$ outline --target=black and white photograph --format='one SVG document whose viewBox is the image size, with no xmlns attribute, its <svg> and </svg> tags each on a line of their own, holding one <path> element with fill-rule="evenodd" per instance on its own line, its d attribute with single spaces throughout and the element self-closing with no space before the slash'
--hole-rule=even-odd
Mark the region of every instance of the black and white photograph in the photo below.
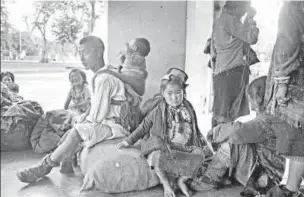
<svg viewBox="0 0 304 197">
<path fill-rule="evenodd" d="M 1 0 L 1 197 L 304 197 L 304 0 L 107 0 Z"/>
</svg>

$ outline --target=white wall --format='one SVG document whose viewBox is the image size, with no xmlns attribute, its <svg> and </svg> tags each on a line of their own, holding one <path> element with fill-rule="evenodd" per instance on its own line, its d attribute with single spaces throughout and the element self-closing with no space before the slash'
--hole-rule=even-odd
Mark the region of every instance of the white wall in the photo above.
<svg viewBox="0 0 304 197">
<path fill-rule="evenodd" d="M 207 39 L 211 36 L 213 20 L 213 1 L 188 1 L 187 12 L 187 29 L 186 44 L 186 65 L 185 70 L 189 76 L 189 83 L 190 85 L 187 90 L 187 94 L 188 98 L 192 103 L 198 115 L 198 119 L 200 123 L 205 124 L 209 124 L 209 119 L 207 120 L 205 116 L 202 115 L 208 113 L 208 109 L 210 101 L 211 81 L 212 83 L 211 73 L 211 69 L 208 68 L 207 65 L 209 59 L 209 55 L 204 54 L 203 52 Z"/>
<path fill-rule="evenodd" d="M 108 1 L 108 54 L 109 62 L 115 65 L 119 64 L 117 54 L 124 47 L 124 43 L 136 37 L 145 37 L 151 41 L 151 52 L 147 59 L 148 71 L 149 73 L 147 85 L 147 90 L 144 99 L 151 98 L 152 95 L 159 91 L 159 85 L 160 79 L 169 67 L 178 67 L 185 70 L 189 76 L 189 86 L 187 92 L 188 99 L 192 102 L 196 110 L 201 125 L 209 123 L 209 119 L 204 116 L 203 112 L 208 113 L 208 106 L 210 102 L 210 92 L 212 79 L 211 76 L 211 70 L 206 66 L 210 56 L 203 54 L 206 41 L 211 35 L 213 20 L 213 1 Z"/>
<path fill-rule="evenodd" d="M 145 37 L 151 42 L 151 52 L 147 58 L 147 65 L 149 74 L 144 99 L 150 98 L 153 95 L 159 91 L 160 78 L 164 75 L 167 69 L 171 67 L 176 67 L 184 69 L 185 65 L 186 37 L 186 23 L 187 1 L 108 1 L 108 53 L 109 62 L 115 65 L 119 64 L 117 56 L 118 52 L 124 48 L 124 43 L 136 37 Z"/>
</svg>

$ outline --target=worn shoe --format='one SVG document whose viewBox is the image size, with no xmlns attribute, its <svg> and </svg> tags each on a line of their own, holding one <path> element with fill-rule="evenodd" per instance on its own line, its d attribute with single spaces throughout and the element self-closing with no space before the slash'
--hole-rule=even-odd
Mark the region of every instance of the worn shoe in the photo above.
<svg viewBox="0 0 304 197">
<path fill-rule="evenodd" d="M 33 183 L 37 181 L 38 179 L 42 178 L 46 175 L 50 173 L 53 167 L 59 166 L 59 164 L 52 161 L 51 162 L 50 155 L 47 155 L 47 156 L 43 158 L 42 162 L 38 165 L 34 167 L 27 168 L 21 171 L 18 171 L 16 174 L 18 179 L 22 182 L 29 183 Z"/>
</svg>

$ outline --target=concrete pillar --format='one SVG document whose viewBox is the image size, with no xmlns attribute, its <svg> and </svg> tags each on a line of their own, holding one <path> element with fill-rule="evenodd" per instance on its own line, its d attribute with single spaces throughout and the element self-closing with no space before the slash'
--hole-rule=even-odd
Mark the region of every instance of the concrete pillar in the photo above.
<svg viewBox="0 0 304 197">
<path fill-rule="evenodd" d="M 159 91 L 160 78 L 164 75 L 167 69 L 171 67 L 176 67 L 184 69 L 185 65 L 186 37 L 186 25 L 187 1 L 108 1 L 108 49 L 107 51 L 109 63 L 116 65 L 120 64 L 119 63 L 117 55 L 120 50 L 124 49 L 124 43 L 136 37 L 145 37 L 151 42 L 151 52 L 147 58 L 147 65 L 149 74 L 144 99 L 150 98 Z"/>
<path fill-rule="evenodd" d="M 187 96 L 194 106 L 195 109 L 198 116 L 199 123 L 204 124 L 209 124 L 209 119 L 204 116 L 208 111 L 210 100 L 211 85 L 212 81 L 211 69 L 206 66 L 210 57 L 203 53 L 204 48 L 207 40 L 211 36 L 213 21 L 213 1 L 188 1 L 187 8 L 187 24 L 186 47 L 186 63 L 185 70 L 189 76 L 189 86 L 187 90 Z"/>
</svg>

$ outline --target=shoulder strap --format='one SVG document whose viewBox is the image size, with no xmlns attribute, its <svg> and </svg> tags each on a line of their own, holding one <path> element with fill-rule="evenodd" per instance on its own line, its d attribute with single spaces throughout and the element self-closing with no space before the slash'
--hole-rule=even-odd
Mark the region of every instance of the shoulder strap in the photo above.
<svg viewBox="0 0 304 197">
<path fill-rule="evenodd" d="M 92 80 L 92 89 L 94 94 L 95 88 L 95 79 L 99 74 L 106 73 L 111 75 L 119 79 L 125 83 L 129 84 L 134 90 L 135 92 L 141 96 L 143 96 L 144 92 L 145 92 L 145 88 L 144 84 L 138 83 L 139 82 L 135 79 L 131 79 L 131 78 L 124 75 L 118 72 L 115 72 L 111 70 L 101 70 L 96 72 Z"/>
</svg>

